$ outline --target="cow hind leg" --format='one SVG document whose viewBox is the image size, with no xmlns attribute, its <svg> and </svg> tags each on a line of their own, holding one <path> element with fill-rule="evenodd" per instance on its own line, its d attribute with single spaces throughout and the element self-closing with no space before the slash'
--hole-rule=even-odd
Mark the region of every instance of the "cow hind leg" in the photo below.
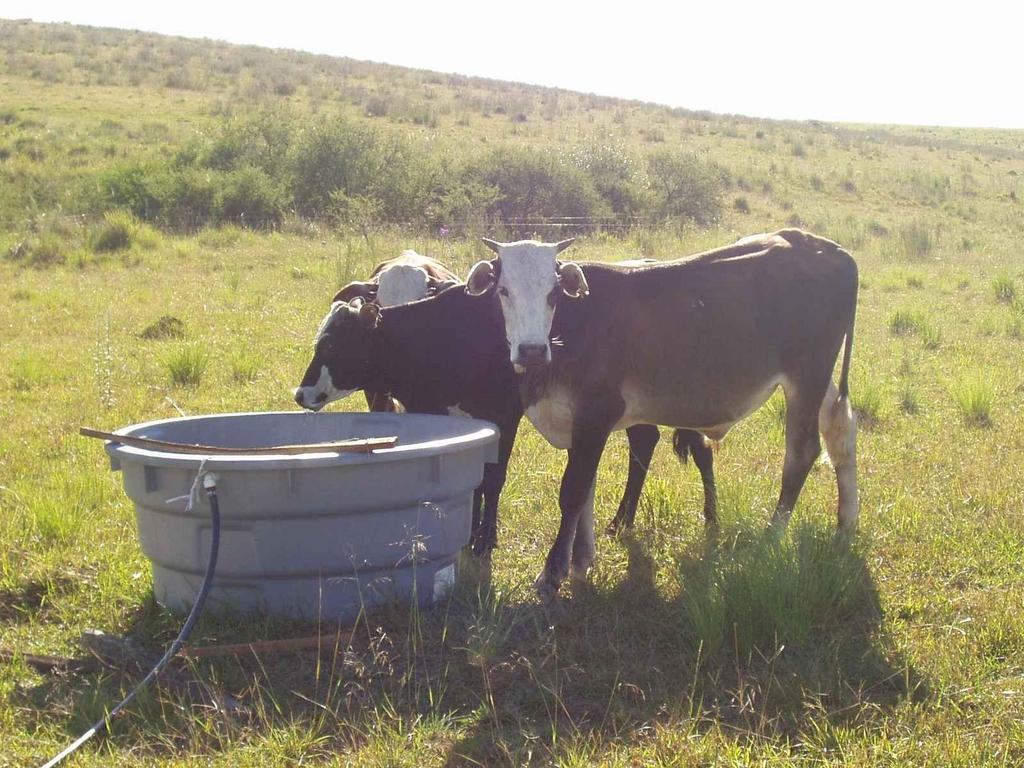
<svg viewBox="0 0 1024 768">
<path fill-rule="evenodd" d="M 713 451 L 707 440 L 702 434 L 689 430 L 676 430 L 673 436 L 673 448 L 680 460 L 685 463 L 688 455 L 692 456 L 700 474 L 704 493 L 704 504 L 703 511 L 706 530 L 710 536 L 718 529 L 717 506 L 717 492 L 713 467 Z"/>
<path fill-rule="evenodd" d="M 786 390 L 786 400 L 787 404 L 785 436 L 786 446 L 780 495 L 773 517 L 773 525 L 784 528 L 788 523 L 795 505 L 809 472 L 820 452 L 820 443 L 818 425 L 818 413 L 821 401 L 819 396 L 809 397 Z"/>
<path fill-rule="evenodd" d="M 838 491 L 838 526 L 841 531 L 848 532 L 855 529 L 859 512 L 859 498 L 856 475 L 856 442 L 857 422 L 848 397 L 840 399 L 836 387 L 830 383 L 819 412 L 819 428 L 825 442 L 829 457 L 835 471 Z"/>
<path fill-rule="evenodd" d="M 637 507 L 652 457 L 660 435 L 657 426 L 642 424 L 629 427 L 626 431 L 629 447 L 629 463 L 627 483 L 616 514 L 606 530 L 609 535 L 614 535 L 633 526 Z"/>
</svg>

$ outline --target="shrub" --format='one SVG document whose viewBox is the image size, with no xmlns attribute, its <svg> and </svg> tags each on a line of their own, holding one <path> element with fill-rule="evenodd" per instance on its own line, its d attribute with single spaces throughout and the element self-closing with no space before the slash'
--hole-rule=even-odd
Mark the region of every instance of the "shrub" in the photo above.
<svg viewBox="0 0 1024 768">
<path fill-rule="evenodd" d="M 596 228 L 595 220 L 610 213 L 608 207 L 597 192 L 591 180 L 574 165 L 562 162 L 553 153 L 517 147 L 502 147 L 481 158 L 467 169 L 465 178 L 470 184 L 492 189 L 495 193 L 488 208 L 488 216 L 507 226 L 515 236 L 526 236 L 533 233 L 544 220 L 550 218 L 572 218 L 584 230 Z"/>
<path fill-rule="evenodd" d="M 648 183 L 653 199 L 653 214 L 663 220 L 692 221 L 705 226 L 715 223 L 720 218 L 722 207 L 721 199 L 727 179 L 724 171 L 692 154 L 681 153 L 670 150 L 661 150 L 648 156 L 647 169 Z"/>
<path fill-rule="evenodd" d="M 106 253 L 129 249 L 132 245 L 137 228 L 137 222 L 130 212 L 119 210 L 104 213 L 104 223 L 92 238 L 92 249 L 98 253 Z"/>
<path fill-rule="evenodd" d="M 166 174 L 159 179 L 157 195 L 159 202 L 159 220 L 165 226 L 171 229 L 181 231 L 194 231 L 203 227 L 213 219 L 215 210 L 215 203 L 218 192 L 218 181 L 224 177 L 215 172 L 198 169 L 186 168 Z"/>
<path fill-rule="evenodd" d="M 339 190 L 350 196 L 366 194 L 377 176 L 384 172 L 386 161 L 380 149 L 377 134 L 370 129 L 340 121 L 323 120 L 307 128 L 299 137 L 290 163 L 292 175 L 292 193 L 297 210 L 304 215 L 316 217 L 327 213 L 331 208 L 331 194 Z"/>
<path fill-rule="evenodd" d="M 632 155 L 621 145 L 613 143 L 596 141 L 589 144 L 578 146 L 569 153 L 570 162 L 589 177 L 597 192 L 617 216 L 630 218 L 640 215 L 645 204 L 645 192 L 640 182 L 638 165 Z"/>
<path fill-rule="evenodd" d="M 67 257 L 64 240 L 52 232 L 44 232 L 37 235 L 33 235 L 15 243 L 7 252 L 7 258 L 12 261 L 34 267 L 44 267 L 66 263 Z"/>
<path fill-rule="evenodd" d="M 746 214 L 750 212 L 750 204 L 745 196 L 736 197 L 733 203 L 733 208 L 738 212 Z"/>
<path fill-rule="evenodd" d="M 150 221 L 155 220 L 160 212 L 161 202 L 154 189 L 154 178 L 163 173 L 162 169 L 153 165 L 134 164 L 136 165 L 117 166 L 102 173 L 96 182 L 96 207 L 102 210 L 113 208 L 119 208 L 129 211 L 140 219 Z"/>
<path fill-rule="evenodd" d="M 217 194 L 216 206 L 218 219 L 223 222 L 230 222 L 251 228 L 261 229 L 275 227 L 281 223 L 286 207 L 285 194 L 264 171 L 253 167 L 246 167 L 228 174 Z"/>
</svg>

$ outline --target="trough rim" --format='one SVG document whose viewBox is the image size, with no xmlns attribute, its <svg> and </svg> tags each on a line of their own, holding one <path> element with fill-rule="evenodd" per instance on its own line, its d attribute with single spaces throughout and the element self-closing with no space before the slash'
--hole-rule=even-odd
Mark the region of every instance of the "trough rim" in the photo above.
<svg viewBox="0 0 1024 768">
<path fill-rule="evenodd" d="M 205 457 L 201 454 L 187 454 L 134 447 L 110 441 L 104 441 L 104 448 L 112 459 L 160 467 L 197 469 L 205 459 L 208 470 L 293 470 L 402 461 L 461 452 L 474 445 L 483 448 L 498 440 L 499 430 L 493 423 L 478 419 L 432 414 L 385 414 L 390 418 L 455 420 L 466 428 L 456 436 L 373 450 L 367 453 L 347 453 L 325 452 L 293 455 L 283 454 L 245 455 L 219 454 Z M 134 424 L 114 430 L 113 434 L 138 437 L 140 432 L 166 425 L 194 421 L 207 421 L 242 417 L 283 416 L 290 418 L 319 418 L 335 416 L 365 417 L 371 415 L 364 412 L 335 412 L 327 414 L 313 414 L 301 411 L 250 411 L 167 418 Z"/>
</svg>

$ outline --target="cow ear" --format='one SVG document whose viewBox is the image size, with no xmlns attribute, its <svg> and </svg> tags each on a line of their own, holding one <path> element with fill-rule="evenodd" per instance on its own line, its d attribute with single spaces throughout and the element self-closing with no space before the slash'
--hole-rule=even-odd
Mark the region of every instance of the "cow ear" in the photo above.
<svg viewBox="0 0 1024 768">
<path fill-rule="evenodd" d="M 497 280 L 497 273 L 495 269 L 494 262 L 485 260 L 476 263 L 471 269 L 467 277 L 466 284 L 466 293 L 472 296 L 479 296 L 483 295 L 495 287 Z"/>
<path fill-rule="evenodd" d="M 558 285 L 569 298 L 581 298 L 589 295 L 589 287 L 582 269 L 574 262 L 558 262 L 556 268 Z"/>
<path fill-rule="evenodd" d="M 496 254 L 500 256 L 501 248 L 501 244 L 493 240 L 486 238 L 482 238 L 483 243 L 491 250 Z"/>
<path fill-rule="evenodd" d="M 367 300 L 372 300 L 376 297 L 377 285 L 371 282 L 366 282 L 354 281 L 344 286 L 335 296 L 331 303 L 339 301 L 350 302 L 354 299 L 360 297 Z"/>
<path fill-rule="evenodd" d="M 557 255 L 572 245 L 576 238 L 570 238 L 554 244 L 555 252 Z"/>
<path fill-rule="evenodd" d="M 359 319 L 362 324 L 369 328 L 376 328 L 380 323 L 380 309 L 376 304 L 370 303 L 363 303 L 359 308 Z"/>
<path fill-rule="evenodd" d="M 428 294 L 439 294 L 455 286 L 460 285 L 460 281 L 453 279 L 449 279 L 447 280 L 439 281 L 435 283 L 428 288 Z"/>
</svg>

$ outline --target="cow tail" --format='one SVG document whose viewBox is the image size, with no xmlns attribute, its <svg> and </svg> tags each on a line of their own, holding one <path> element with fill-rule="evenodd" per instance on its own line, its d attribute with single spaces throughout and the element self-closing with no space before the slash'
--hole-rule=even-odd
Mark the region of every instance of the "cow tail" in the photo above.
<svg viewBox="0 0 1024 768">
<path fill-rule="evenodd" d="M 680 462 L 684 464 L 688 462 L 691 450 L 690 444 L 687 439 L 688 436 L 686 431 L 677 429 L 673 433 L 672 441 L 673 449 Z"/>
<path fill-rule="evenodd" d="M 843 357 L 838 388 L 838 395 L 839 399 L 847 399 L 849 395 L 849 376 L 852 353 L 856 302 L 854 302 L 854 311 L 851 315 L 850 322 L 845 337 L 845 341 Z"/>
</svg>

